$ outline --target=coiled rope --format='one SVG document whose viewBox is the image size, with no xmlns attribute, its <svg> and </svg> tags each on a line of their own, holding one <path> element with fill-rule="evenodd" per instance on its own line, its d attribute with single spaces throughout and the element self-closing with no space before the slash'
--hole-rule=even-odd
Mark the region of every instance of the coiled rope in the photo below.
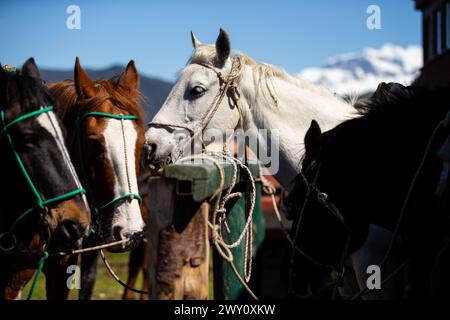
<svg viewBox="0 0 450 320">
<path fill-rule="evenodd" d="M 226 153 L 210 152 L 184 157 L 178 160 L 179 162 L 201 160 L 210 161 L 218 169 L 219 175 L 219 185 L 211 197 L 212 209 L 211 220 L 208 225 L 212 231 L 212 243 L 221 257 L 229 263 L 234 273 L 242 285 L 255 300 L 259 300 L 247 284 L 251 279 L 253 247 L 253 216 L 256 200 L 256 188 L 255 181 L 251 172 L 248 167 L 239 160 Z M 221 233 L 223 219 L 218 219 L 217 215 L 220 213 L 223 217 L 226 212 L 225 205 L 228 200 L 241 195 L 238 193 L 231 193 L 237 181 L 237 170 L 238 164 L 246 173 L 250 181 L 250 206 L 247 220 L 244 227 L 237 240 L 230 244 L 226 243 Z M 246 236 L 244 254 L 244 279 L 239 273 L 234 262 L 234 258 L 231 249 L 240 246 Z M 217 158 L 221 158 L 230 161 L 233 167 L 233 172 L 231 184 L 223 196 L 222 193 L 225 182 L 225 173 L 223 168 Z M 229 230 L 225 223 L 223 226 Z"/>
</svg>

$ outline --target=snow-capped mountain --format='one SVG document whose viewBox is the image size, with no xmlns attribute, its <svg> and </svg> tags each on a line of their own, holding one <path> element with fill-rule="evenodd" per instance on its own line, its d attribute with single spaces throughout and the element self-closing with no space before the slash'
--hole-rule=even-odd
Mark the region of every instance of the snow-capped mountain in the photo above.
<svg viewBox="0 0 450 320">
<path fill-rule="evenodd" d="M 298 75 L 300 77 L 311 82 L 321 85 L 340 95 L 357 95 L 369 92 L 374 91 L 380 82 L 397 82 L 406 85 L 410 84 L 418 75 L 422 66 L 422 48 L 417 45 L 412 45 L 407 47 L 403 47 L 391 44 L 385 44 L 380 49 L 368 48 L 358 53 L 347 53 L 329 59 L 323 67 L 317 68 L 307 68 L 302 70 Z"/>
</svg>

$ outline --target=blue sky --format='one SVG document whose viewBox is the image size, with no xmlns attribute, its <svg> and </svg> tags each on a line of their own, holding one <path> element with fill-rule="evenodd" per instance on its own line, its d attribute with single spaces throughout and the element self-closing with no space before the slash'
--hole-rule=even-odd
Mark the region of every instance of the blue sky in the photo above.
<svg viewBox="0 0 450 320">
<path fill-rule="evenodd" d="M 328 57 L 351 51 L 358 51 L 367 46 L 378 47 L 388 42 L 400 45 L 420 44 L 420 13 L 414 10 L 414 2 L 410 0 L 316 0 L 312 1 L 298 0 L 279 0 L 275 1 L 261 0 L 229 0 L 225 1 L 195 0 L 135 1 L 131 0 L 95 1 L 72 0 L 68 1 L 22 1 L 0 1 L 0 63 L 20 66 L 28 57 L 33 56 L 40 67 L 59 69 L 71 69 L 78 54 L 84 67 L 101 68 L 116 64 L 125 64 L 133 57 L 142 73 L 170 80 L 175 79 L 177 71 L 184 66 L 192 50 L 189 31 L 193 30 L 202 43 L 210 43 L 215 41 L 220 26 L 230 34 L 233 49 L 241 51 L 260 61 L 276 64 L 293 74 L 305 67 L 322 65 Z M 368 30 L 366 26 L 367 8 L 371 3 L 381 7 L 382 30 Z M 66 8 L 73 3 L 81 8 L 81 30 L 67 30 L 66 25 Z"/>
</svg>

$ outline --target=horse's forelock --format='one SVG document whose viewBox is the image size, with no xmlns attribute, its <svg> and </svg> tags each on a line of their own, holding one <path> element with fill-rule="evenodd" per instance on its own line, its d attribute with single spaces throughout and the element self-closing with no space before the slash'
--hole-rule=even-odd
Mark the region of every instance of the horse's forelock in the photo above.
<svg viewBox="0 0 450 320">
<path fill-rule="evenodd" d="M 27 112 L 34 110 L 39 107 L 46 106 L 54 104 L 54 100 L 52 96 L 45 86 L 37 79 L 32 78 L 27 76 L 23 76 L 20 74 L 13 74 L 15 75 L 10 75 L 8 80 L 6 80 L 10 82 L 10 85 L 14 87 L 14 90 L 8 92 L 8 100 L 16 99 L 21 107 L 22 113 Z"/>
<path fill-rule="evenodd" d="M 208 44 L 210 45 L 202 45 L 194 49 L 193 53 L 189 60 L 188 59 L 188 64 L 192 63 L 199 64 L 209 64 L 214 65 L 216 61 L 217 57 L 217 54 L 216 49 L 214 45 Z"/>
</svg>

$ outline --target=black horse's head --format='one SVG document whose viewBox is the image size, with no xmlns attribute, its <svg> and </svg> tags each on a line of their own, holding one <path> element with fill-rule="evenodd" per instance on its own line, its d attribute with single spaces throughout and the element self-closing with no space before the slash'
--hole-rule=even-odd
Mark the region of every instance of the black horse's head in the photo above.
<svg viewBox="0 0 450 320">
<path fill-rule="evenodd" d="M 289 212 L 289 216 L 294 222 L 291 231 L 291 238 L 296 242 L 296 247 L 291 258 L 291 283 L 296 294 L 305 295 L 312 292 L 314 295 L 327 294 L 333 283 L 331 276 L 335 277 L 337 273 L 341 273 L 345 256 L 351 248 L 351 230 L 340 210 L 341 204 L 338 200 L 341 196 L 339 188 L 335 189 L 336 179 L 341 179 L 332 168 L 336 168 L 337 162 L 330 166 L 330 161 L 340 161 L 328 156 L 327 146 L 332 137 L 331 133 L 322 134 L 321 130 L 317 122 L 313 120 L 304 140 L 305 146 L 305 153 L 302 163 L 302 172 L 296 177 L 294 187 L 285 200 L 285 205 Z"/>
<path fill-rule="evenodd" d="M 64 140 L 65 131 L 53 110 L 57 105 L 41 79 L 39 71 L 32 57 L 23 66 L 21 70 L 13 73 L 7 72 L 0 68 L 0 107 L 2 115 L 0 143 L 1 154 L 0 159 L 1 176 L 0 189 L 1 208 L 0 213 L 0 231 L 3 249 L 11 249 L 15 247 L 39 247 L 44 243 L 60 248 L 72 247 L 86 232 L 90 222 L 90 213 L 79 181 L 69 156 Z"/>
</svg>

